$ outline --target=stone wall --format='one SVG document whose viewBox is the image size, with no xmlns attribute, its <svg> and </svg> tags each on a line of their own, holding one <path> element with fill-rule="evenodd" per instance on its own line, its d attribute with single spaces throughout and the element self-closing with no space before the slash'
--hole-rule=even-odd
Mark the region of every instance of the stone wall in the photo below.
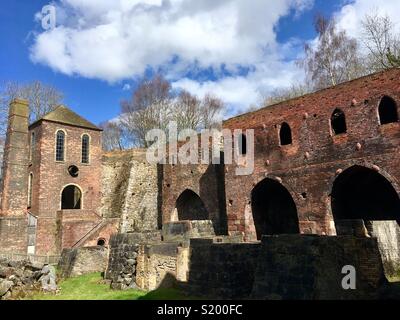
<svg viewBox="0 0 400 320">
<path fill-rule="evenodd" d="M 377 238 L 380 253 L 382 258 L 383 264 L 384 269 L 387 276 L 398 276 L 400 273 L 400 229 L 399 224 L 395 221 L 374 221 L 368 224 L 367 223 L 368 230 L 372 236 Z"/>
<path fill-rule="evenodd" d="M 350 236 L 342 236 L 336 237 L 318 236 L 282 235 L 280 236 L 264 236 L 255 274 L 251 298 L 263 299 L 375 299 L 381 286 L 386 282 L 376 239 L 370 238 L 358 238 Z M 346 276 L 342 272 L 342 268 L 347 265 L 354 266 L 356 271 L 356 290 L 344 290 L 342 286 L 342 279 Z"/>
<path fill-rule="evenodd" d="M 100 246 L 96 246 L 94 247 L 86 247 L 71 249 L 64 249 L 61 256 L 60 260 L 58 264 L 58 269 L 60 273 L 61 277 L 65 278 L 77 276 L 89 273 L 98 272 L 104 272 L 106 268 L 108 260 L 108 248 Z"/>
<path fill-rule="evenodd" d="M 215 298 L 239 299 L 248 298 L 251 293 L 254 281 L 254 276 L 258 260 L 261 245 L 258 243 L 247 244 L 231 243 L 215 243 L 210 239 L 192 239 L 189 256 L 189 263 L 187 281 L 189 292 L 194 295 Z"/>
<path fill-rule="evenodd" d="M 161 241 L 161 235 L 159 231 L 154 231 L 152 232 L 130 233 L 116 234 L 111 237 L 109 245 L 110 249 L 107 269 L 105 274 L 105 278 L 111 281 L 111 287 L 115 289 L 124 289 L 136 286 L 136 274 L 137 258 L 139 251 L 140 245 L 146 243 L 157 243 Z"/>
<path fill-rule="evenodd" d="M 101 212 L 104 217 L 121 217 L 120 232 L 135 232 L 157 230 L 159 217 L 159 194 L 158 189 L 159 179 L 157 166 L 148 164 L 146 160 L 145 150 L 138 149 L 119 152 L 112 152 L 108 153 L 103 156 L 102 190 L 102 200 Z"/>
</svg>

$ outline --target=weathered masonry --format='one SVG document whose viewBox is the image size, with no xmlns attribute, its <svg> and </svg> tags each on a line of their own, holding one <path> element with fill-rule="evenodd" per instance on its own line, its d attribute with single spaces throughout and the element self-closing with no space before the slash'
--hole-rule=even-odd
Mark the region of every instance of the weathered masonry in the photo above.
<svg viewBox="0 0 400 320">
<path fill-rule="evenodd" d="M 114 288 L 138 287 L 151 289 L 178 281 L 181 286 L 215 296 L 272 298 L 277 297 L 323 298 L 328 297 L 349 298 L 337 288 L 331 292 L 320 281 L 336 282 L 340 266 L 344 263 L 355 264 L 369 285 L 358 297 L 371 298 L 385 281 L 382 269 L 388 276 L 400 271 L 400 106 L 400 69 L 391 69 L 229 119 L 223 122 L 223 127 L 232 130 L 255 129 L 255 155 L 254 172 L 249 175 L 237 175 L 235 168 L 245 165 L 247 153 L 252 149 L 245 134 L 233 137 L 240 145 L 239 164 L 153 165 L 146 162 L 146 150 L 139 149 L 105 153 L 101 148 L 101 130 L 66 107 L 61 106 L 32 124 L 28 124 L 29 105 L 23 100 L 14 100 L 10 107 L 9 123 L 4 153 L 0 214 L 0 252 L 58 256 L 65 248 L 70 254 L 62 259 L 63 269 L 72 270 L 68 261 L 79 260 L 78 272 L 96 267 L 82 265 L 84 258 L 94 255 L 101 259 L 103 251 L 83 247 L 102 246 L 109 247 L 109 259 L 106 275 L 113 283 Z M 271 273 L 289 285 L 286 292 L 267 276 Z M 323 278 L 326 267 L 331 271 L 331 278 Z M 305 277 L 304 270 L 310 270 L 311 278 Z M 299 273 L 299 277 L 290 277 L 294 270 Z"/>
</svg>

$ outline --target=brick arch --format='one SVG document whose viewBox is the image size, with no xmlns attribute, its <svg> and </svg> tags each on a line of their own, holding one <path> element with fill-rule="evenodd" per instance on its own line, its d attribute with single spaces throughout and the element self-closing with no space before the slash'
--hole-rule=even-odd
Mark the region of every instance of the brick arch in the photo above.
<svg viewBox="0 0 400 320">
<path fill-rule="evenodd" d="M 299 222 L 298 207 L 292 193 L 282 183 L 281 179 L 274 177 L 265 177 L 254 185 L 250 192 L 250 206 L 252 214 L 252 218 L 257 238 L 259 240 L 263 234 L 271 234 L 299 233 L 300 229 Z M 270 193 L 271 197 L 267 198 Z"/>
<path fill-rule="evenodd" d="M 59 207 L 61 211 L 62 209 L 63 193 L 65 189 L 71 186 L 76 187 L 80 192 L 80 208 L 81 210 L 84 209 L 84 194 L 83 190 L 79 185 L 72 183 L 65 185 L 61 188 L 60 195 L 60 202 L 59 200 L 60 205 Z"/>
<path fill-rule="evenodd" d="M 349 165 L 345 168 L 341 168 L 330 178 L 329 183 L 329 193 L 326 198 L 327 202 L 327 220 L 330 222 L 332 231 L 331 233 L 334 235 L 336 234 L 334 211 L 332 205 L 332 194 L 334 185 L 337 180 L 341 175 L 343 173 L 352 168 L 358 167 L 367 169 L 375 172 L 382 177 L 388 182 L 395 192 L 400 199 L 400 188 L 397 179 L 393 176 L 387 171 L 383 169 L 372 163 L 363 161 L 359 161 L 354 161 Z"/>
<path fill-rule="evenodd" d="M 189 188 L 185 188 L 175 199 L 175 205 L 171 217 L 171 221 L 192 220 L 205 220 L 209 219 L 209 211 L 205 203 L 198 193 Z"/>
</svg>

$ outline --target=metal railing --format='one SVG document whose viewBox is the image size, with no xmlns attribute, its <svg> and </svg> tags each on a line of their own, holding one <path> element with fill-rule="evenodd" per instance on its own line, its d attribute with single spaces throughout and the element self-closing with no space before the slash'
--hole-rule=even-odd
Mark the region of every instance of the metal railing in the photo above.
<svg viewBox="0 0 400 320">
<path fill-rule="evenodd" d="M 60 257 L 59 255 L 33 255 L 29 254 L 11 253 L 4 253 L 0 252 L 0 258 L 6 259 L 12 261 L 21 261 L 25 260 L 33 263 L 54 264 L 58 264 Z"/>
</svg>

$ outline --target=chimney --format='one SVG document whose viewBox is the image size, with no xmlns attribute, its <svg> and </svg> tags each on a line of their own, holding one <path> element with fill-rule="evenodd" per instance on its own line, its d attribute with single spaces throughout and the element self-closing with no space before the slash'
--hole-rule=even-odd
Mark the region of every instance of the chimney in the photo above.
<svg viewBox="0 0 400 320">
<path fill-rule="evenodd" d="M 28 156 L 28 135 L 29 103 L 24 100 L 16 99 L 11 102 L 9 112 L 7 132 L 3 158 L 3 172 L 1 200 L 1 210 L 0 214 L 3 216 L 22 216 L 26 214 L 27 208 L 27 178 Z"/>
</svg>

